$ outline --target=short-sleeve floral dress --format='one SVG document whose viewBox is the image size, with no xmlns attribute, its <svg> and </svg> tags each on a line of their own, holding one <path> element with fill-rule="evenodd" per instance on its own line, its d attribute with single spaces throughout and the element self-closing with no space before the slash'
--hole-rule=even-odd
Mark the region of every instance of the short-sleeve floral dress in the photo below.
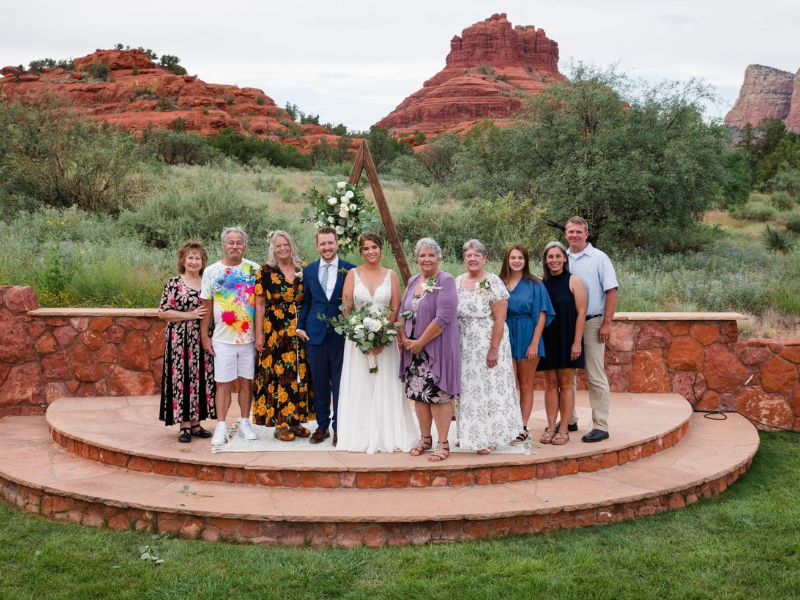
<svg viewBox="0 0 800 600">
<path fill-rule="evenodd" d="M 201 343 L 201 320 L 188 320 L 168 323 L 166 327 L 164 356 L 159 417 L 167 426 L 195 420 L 216 419 L 213 360 L 205 352 Z M 164 311 L 169 310 L 188 312 L 195 310 L 201 303 L 198 291 L 187 285 L 179 275 L 168 281 L 163 291 L 159 308 Z M 213 324 L 209 335 L 213 335 Z"/>
<path fill-rule="evenodd" d="M 522 431 L 522 417 L 516 390 L 508 328 L 504 322 L 504 330 L 498 353 L 498 364 L 490 369 L 485 362 L 490 349 L 494 319 L 491 308 L 491 302 L 508 299 L 509 294 L 503 282 L 495 274 L 490 274 L 474 289 L 467 289 L 461 286 L 463 275 L 456 279 L 458 298 L 458 321 L 461 350 L 461 396 L 457 406 L 456 416 L 460 448 L 464 450 L 480 450 L 506 445 Z"/>
<path fill-rule="evenodd" d="M 253 406 L 253 419 L 256 424 L 272 427 L 295 426 L 315 419 L 313 389 L 310 382 L 310 371 L 304 342 L 296 334 L 298 312 L 305 292 L 302 277 L 298 275 L 290 283 L 278 266 L 265 265 L 260 268 L 256 277 L 255 295 L 266 298 L 266 307 L 263 326 L 265 341 L 265 351 L 257 354 Z"/>
</svg>

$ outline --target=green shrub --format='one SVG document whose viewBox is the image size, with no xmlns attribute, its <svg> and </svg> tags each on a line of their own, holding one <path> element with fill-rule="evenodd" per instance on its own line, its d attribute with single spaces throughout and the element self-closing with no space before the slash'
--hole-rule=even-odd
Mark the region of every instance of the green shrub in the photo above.
<svg viewBox="0 0 800 600">
<path fill-rule="evenodd" d="M 224 98 L 225 102 L 229 105 L 233 105 L 236 101 L 236 96 L 232 93 L 227 93 Z"/>
<path fill-rule="evenodd" d="M 293 146 L 289 145 L 285 146 L 267 139 L 261 139 L 254 135 L 246 136 L 237 132 L 230 128 L 225 128 L 217 135 L 209 140 L 210 145 L 225 155 L 235 158 L 245 165 L 254 158 L 260 158 L 268 160 L 273 166 L 290 167 L 305 169 L 310 168 L 310 159 Z"/>
<path fill-rule="evenodd" d="M 174 110 L 178 108 L 175 103 L 173 99 L 169 97 L 158 97 L 157 107 L 156 110 L 164 112 L 168 112 Z"/>
<path fill-rule="evenodd" d="M 44 205 L 56 207 L 76 206 L 82 210 L 115 214 L 123 208 L 134 204 L 151 185 L 146 166 L 141 160 L 133 136 L 126 132 L 107 130 L 96 123 L 75 113 L 65 101 L 52 96 L 42 96 L 25 105 L 0 103 L 0 164 L 2 168 L 0 187 L 5 198 L 24 196 Z"/>
<path fill-rule="evenodd" d="M 263 246 L 270 231 L 282 228 L 291 232 L 299 227 L 299 221 L 293 217 L 268 211 L 263 198 L 248 184 L 235 174 L 234 165 L 223 165 L 224 169 L 209 167 L 194 167 L 181 172 L 181 177 L 163 190 L 146 199 L 136 211 L 127 211 L 120 215 L 118 222 L 121 231 L 124 235 L 141 238 L 146 244 L 159 248 L 176 248 L 187 239 L 198 239 L 211 244 L 216 248 L 219 244 L 219 235 L 222 229 L 234 225 L 241 225 L 248 234 L 254 247 Z"/>
<path fill-rule="evenodd" d="M 728 212 L 731 216 L 737 219 L 744 220 L 763 222 L 774 220 L 777 215 L 776 210 L 770 205 L 764 202 L 752 201 L 746 204 L 734 207 Z"/>
<path fill-rule="evenodd" d="M 788 230 L 795 234 L 800 234 L 800 211 L 792 211 L 787 217 L 786 226 L 787 230 Z"/>
<path fill-rule="evenodd" d="M 255 99 L 256 104 L 260 106 L 265 104 L 265 100 L 264 96 L 260 95 L 257 95 Z"/>
<path fill-rule="evenodd" d="M 796 242 L 791 232 L 779 229 L 774 229 L 767 225 L 761 235 L 762 242 L 764 247 L 779 254 L 787 254 L 796 248 Z"/>
<path fill-rule="evenodd" d="M 794 202 L 791 196 L 787 192 L 781 191 L 776 191 L 771 194 L 770 199 L 770 204 L 778 211 L 785 211 L 790 210 L 794 206 Z"/>
<path fill-rule="evenodd" d="M 99 63 L 92 63 L 86 69 L 91 78 L 98 80 L 105 81 L 109 81 L 111 73 L 109 66 L 107 64 Z"/>
<path fill-rule="evenodd" d="M 180 60 L 177 56 L 169 55 L 163 55 L 160 60 L 160 65 L 165 69 L 177 75 L 184 75 L 187 73 L 186 69 L 178 64 Z"/>
<path fill-rule="evenodd" d="M 148 132 L 140 147 L 140 152 L 145 156 L 152 156 L 164 163 L 171 165 L 185 164 L 190 165 L 202 165 L 221 160 L 222 154 L 210 146 L 206 138 L 195 133 L 178 131 L 176 125 L 176 130 L 156 130 Z"/>
<path fill-rule="evenodd" d="M 488 75 L 494 75 L 495 71 L 490 65 L 486 64 L 480 64 L 476 69 L 477 72 L 481 74 Z"/>
<path fill-rule="evenodd" d="M 776 191 L 782 191 L 788 193 L 792 198 L 796 200 L 800 199 L 800 170 L 795 169 L 780 171 L 769 183 L 769 189 Z"/>
</svg>

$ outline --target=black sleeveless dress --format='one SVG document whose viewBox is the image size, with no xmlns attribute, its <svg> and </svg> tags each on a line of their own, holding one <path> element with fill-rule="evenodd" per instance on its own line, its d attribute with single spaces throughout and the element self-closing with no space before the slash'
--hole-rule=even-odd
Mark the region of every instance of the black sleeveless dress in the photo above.
<svg viewBox="0 0 800 600">
<path fill-rule="evenodd" d="M 582 353 L 577 360 L 572 361 L 570 355 L 576 329 L 577 311 L 574 296 L 569 287 L 570 273 L 563 272 L 559 275 L 553 276 L 543 282 L 548 293 L 556 315 L 551 324 L 544 329 L 542 337 L 546 355 L 538 362 L 537 371 L 561 369 L 584 368 L 583 340 L 581 340 Z"/>
</svg>

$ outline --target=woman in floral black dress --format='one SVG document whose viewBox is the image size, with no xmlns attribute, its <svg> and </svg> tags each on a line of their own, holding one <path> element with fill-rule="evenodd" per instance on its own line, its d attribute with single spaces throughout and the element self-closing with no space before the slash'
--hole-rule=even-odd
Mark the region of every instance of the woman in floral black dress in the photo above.
<svg viewBox="0 0 800 600">
<path fill-rule="evenodd" d="M 216 419 L 213 362 L 206 354 L 200 341 L 201 320 L 205 312 L 199 297 L 202 274 L 207 264 L 208 254 L 201 243 L 189 240 L 177 251 L 179 275 L 169 280 L 164 289 L 159 308 L 159 317 L 167 322 L 159 418 L 168 426 L 180 422 L 179 442 L 189 443 L 192 437 L 209 438 L 212 434 L 200 425 L 200 421 L 210 418 Z"/>
<path fill-rule="evenodd" d="M 299 259 L 296 246 L 287 232 L 277 231 L 271 235 L 268 259 L 258 272 L 256 280 L 256 343 L 257 357 L 252 416 L 255 423 L 275 428 L 274 437 L 282 441 L 291 441 L 298 437 L 308 437 L 311 433 L 301 424 L 315 419 L 313 391 L 309 381 L 310 373 L 304 342 L 296 336 L 297 318 L 304 291 L 301 269 L 307 265 Z"/>
</svg>

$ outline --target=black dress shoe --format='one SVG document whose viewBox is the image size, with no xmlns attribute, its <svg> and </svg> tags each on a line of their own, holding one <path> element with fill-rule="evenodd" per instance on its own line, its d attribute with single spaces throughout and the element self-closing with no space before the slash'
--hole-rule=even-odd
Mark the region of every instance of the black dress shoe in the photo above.
<svg viewBox="0 0 800 600">
<path fill-rule="evenodd" d="M 212 438 L 213 434 L 209 431 L 204 429 L 201 425 L 198 424 L 191 427 L 191 436 L 198 437 L 204 439 Z"/>
<path fill-rule="evenodd" d="M 177 440 L 181 443 L 191 443 L 191 432 L 190 428 L 180 428 L 180 434 Z"/>
<path fill-rule="evenodd" d="M 332 444 L 335 448 L 337 446 L 338 442 L 338 436 L 337 432 L 334 432 L 333 437 Z"/>
<path fill-rule="evenodd" d="M 574 432 L 578 431 L 578 424 L 576 423 L 570 423 L 572 424 L 568 424 L 568 431 L 570 432 Z M 560 421 L 558 421 L 555 426 L 555 430 L 558 431 L 560 428 Z M 546 428 L 545 430 L 546 432 L 550 429 Z"/>
<path fill-rule="evenodd" d="M 609 438 L 609 432 L 598 429 L 594 429 L 582 437 L 582 442 L 592 443 L 601 441 Z"/>
</svg>

